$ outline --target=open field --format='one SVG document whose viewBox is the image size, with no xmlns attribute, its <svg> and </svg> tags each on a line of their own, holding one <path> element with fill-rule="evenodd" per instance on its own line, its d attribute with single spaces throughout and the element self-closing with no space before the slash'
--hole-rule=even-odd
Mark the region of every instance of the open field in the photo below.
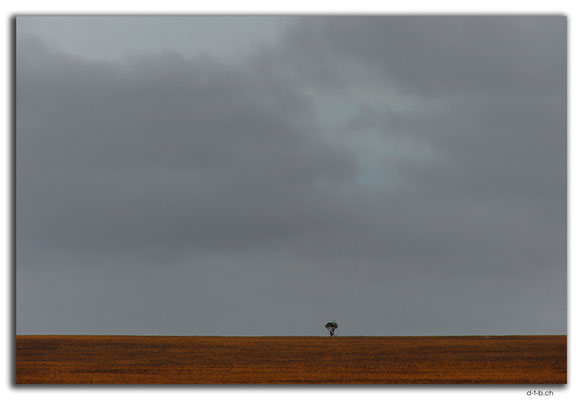
<svg viewBox="0 0 583 400">
<path fill-rule="evenodd" d="M 338 384 L 347 383 L 471 383 L 566 384 L 567 336 L 482 336 L 448 337 L 203 337 L 137 336 L 16 336 L 16 383 L 93 383 L 97 384 L 126 383 L 134 384 L 157 383 L 179 384 L 188 383 L 220 384 L 267 383 L 287 384 L 328 383 Z"/>
</svg>

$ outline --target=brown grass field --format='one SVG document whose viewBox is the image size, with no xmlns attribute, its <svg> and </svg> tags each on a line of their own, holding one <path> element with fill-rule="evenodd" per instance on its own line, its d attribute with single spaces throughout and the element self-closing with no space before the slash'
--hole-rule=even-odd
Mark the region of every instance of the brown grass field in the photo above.
<svg viewBox="0 0 583 400">
<path fill-rule="evenodd" d="M 16 336 L 16 383 L 95 384 L 321 384 L 428 384 L 445 383 L 538 384 L 566 384 L 567 340 L 566 336 L 354 337 L 258 337 L 82 336 Z"/>
</svg>

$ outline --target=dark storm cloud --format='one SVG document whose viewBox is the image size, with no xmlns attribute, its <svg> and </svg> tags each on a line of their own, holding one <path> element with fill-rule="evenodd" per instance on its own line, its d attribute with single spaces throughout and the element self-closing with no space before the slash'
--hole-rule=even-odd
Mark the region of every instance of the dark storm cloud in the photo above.
<svg viewBox="0 0 583 400">
<path fill-rule="evenodd" d="M 31 36 L 17 36 L 17 124 L 18 312 L 20 332 L 80 332 L 239 334 L 319 334 L 321 322 L 331 317 L 345 322 L 345 334 L 562 333 L 566 324 L 566 25 L 560 17 L 398 17 L 298 17 L 275 46 L 259 49 L 237 64 L 220 62 L 209 56 L 190 57 L 168 52 L 100 62 L 65 54 Z"/>
<path fill-rule="evenodd" d="M 35 221 L 50 219 L 46 224 L 36 223 L 38 240 L 74 241 L 82 244 L 126 247 L 135 242 L 166 248 L 184 244 L 195 246 L 201 241 L 214 240 L 262 241 L 278 235 L 277 225 L 283 234 L 303 216 L 302 202 L 328 195 L 317 193 L 316 180 L 335 182 L 354 170 L 352 156 L 340 148 L 319 143 L 311 131 L 317 128 L 311 120 L 307 99 L 295 90 L 264 79 L 252 71 L 232 71 L 218 64 L 190 61 L 173 54 L 129 60 L 125 66 L 96 66 L 48 52 L 43 63 L 30 62 L 25 56 L 19 60 L 19 108 L 38 111 L 18 123 L 22 129 L 36 132 L 18 142 L 31 149 L 22 159 L 23 184 L 33 192 L 25 198 L 52 207 L 50 211 L 33 207 L 25 217 Z M 263 223 L 276 225 L 263 235 Z M 318 216 L 306 215 L 306 224 Z M 78 209 L 60 206 L 69 203 Z M 28 156 L 34 163 L 25 163 Z"/>
<path fill-rule="evenodd" d="M 313 76 L 313 84 L 324 83 L 336 88 L 350 83 L 348 77 L 359 73 L 369 78 L 375 73 L 377 79 L 400 92 L 437 96 L 475 92 L 519 91 L 523 94 L 547 90 L 564 95 L 566 82 L 566 37 L 564 17 L 534 16 L 443 16 L 390 16 L 348 17 L 308 17 L 291 29 L 287 36 L 287 45 L 279 55 L 291 64 L 290 69 L 304 76 Z"/>
<path fill-rule="evenodd" d="M 398 110 L 385 104 L 363 103 L 346 125 L 349 135 L 361 135 L 368 129 L 379 130 L 387 139 L 386 144 L 390 147 L 406 139 L 419 149 L 430 148 L 429 155 L 388 156 L 380 162 L 386 173 L 398 176 L 402 183 L 391 196 L 398 201 L 387 209 L 396 208 L 401 200 L 404 208 L 396 214 L 409 221 L 419 220 L 414 236 L 423 239 L 422 227 L 442 232 L 459 229 L 454 242 L 460 244 L 481 236 L 472 226 L 484 228 L 487 233 L 480 241 L 492 244 L 498 239 L 507 246 L 520 245 L 506 236 L 519 238 L 529 230 L 526 226 L 540 222 L 531 232 L 541 232 L 540 243 L 544 248 L 558 242 L 560 248 L 565 245 L 566 204 L 566 43 L 564 19 L 560 17 L 375 17 L 358 18 L 308 18 L 288 35 L 297 63 L 309 78 L 318 67 L 330 69 L 332 77 L 336 69 L 332 60 L 361 68 L 346 68 L 337 87 L 344 86 L 347 93 L 367 79 L 387 92 L 411 95 L 414 101 Z M 549 231 L 564 239 L 547 241 Z M 430 243 L 443 250 L 441 242 L 433 237 Z M 520 228 L 504 221 L 521 220 Z M 424 102 L 433 102 L 434 107 L 419 107 Z M 427 225 L 420 217 L 427 213 Z M 391 102 L 399 106 L 399 97 Z M 400 228 L 393 230 L 403 237 Z M 533 252 L 538 247 L 531 241 Z M 449 254 L 456 253 L 453 245 Z"/>
</svg>

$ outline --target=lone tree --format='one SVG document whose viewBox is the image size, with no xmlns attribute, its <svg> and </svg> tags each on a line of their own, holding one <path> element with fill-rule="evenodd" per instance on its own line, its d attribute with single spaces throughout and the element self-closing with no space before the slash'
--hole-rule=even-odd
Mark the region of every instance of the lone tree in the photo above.
<svg viewBox="0 0 583 400">
<path fill-rule="evenodd" d="M 335 331 L 338 327 L 338 323 L 336 321 L 332 321 L 327 323 L 326 322 L 325 326 L 328 330 L 330 334 L 330 336 L 335 336 Z"/>
</svg>

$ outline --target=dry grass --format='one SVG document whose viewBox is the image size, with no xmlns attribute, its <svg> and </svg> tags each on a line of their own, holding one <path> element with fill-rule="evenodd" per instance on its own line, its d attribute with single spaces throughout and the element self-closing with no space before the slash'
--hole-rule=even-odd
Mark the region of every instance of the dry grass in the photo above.
<svg viewBox="0 0 583 400">
<path fill-rule="evenodd" d="M 169 383 L 173 384 L 192 383 L 218 384 L 269 383 L 287 384 L 298 383 L 381 383 L 481 383 L 566 384 L 566 336 L 372 337 L 200 337 L 134 336 L 16 336 L 16 383 Z"/>
</svg>

